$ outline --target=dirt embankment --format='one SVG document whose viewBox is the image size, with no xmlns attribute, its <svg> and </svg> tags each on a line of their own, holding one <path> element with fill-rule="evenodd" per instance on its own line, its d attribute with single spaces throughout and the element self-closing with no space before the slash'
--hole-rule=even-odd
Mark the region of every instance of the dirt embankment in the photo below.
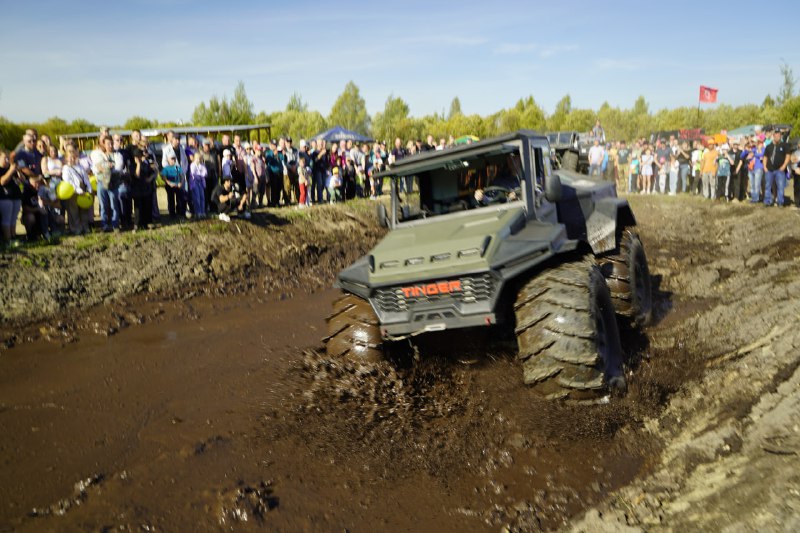
<svg viewBox="0 0 800 533">
<path fill-rule="evenodd" d="M 698 377 L 683 384 L 662 413 L 644 423 L 643 436 L 654 436 L 665 445 L 649 475 L 620 490 L 569 529 L 576 531 L 797 531 L 800 526 L 800 335 L 800 213 L 794 210 L 708 203 L 698 199 L 632 197 L 631 202 L 640 221 L 652 271 L 662 277 L 662 290 L 671 293 L 671 307 L 664 310 L 662 323 L 648 332 L 652 346 L 673 354 L 690 354 L 689 363 L 699 368 Z M 675 361 L 667 360 L 657 364 L 670 365 Z"/>
<path fill-rule="evenodd" d="M 384 232 L 376 226 L 373 205 L 364 202 L 335 206 L 321 206 L 302 211 L 274 210 L 256 212 L 250 221 L 235 219 L 229 223 L 211 219 L 199 222 L 175 224 L 147 232 L 115 234 L 96 234 L 86 237 L 69 237 L 57 246 L 27 248 L 0 255 L 0 268 L 4 273 L 4 283 L 0 285 L 0 340 L 7 346 L 42 335 L 67 341 L 74 339 L 76 329 L 112 334 L 129 324 L 139 324 L 148 319 L 146 306 L 130 306 L 127 300 L 133 297 L 153 302 L 181 299 L 201 294 L 232 295 L 252 292 L 269 293 L 285 299 L 297 292 L 305 293 L 329 286 L 336 272 L 368 250 Z M 96 312 L 91 320 L 81 311 L 102 304 L 108 308 L 107 318 L 98 321 Z M 34 323 L 40 326 L 33 330 L 23 327 Z"/>
</svg>

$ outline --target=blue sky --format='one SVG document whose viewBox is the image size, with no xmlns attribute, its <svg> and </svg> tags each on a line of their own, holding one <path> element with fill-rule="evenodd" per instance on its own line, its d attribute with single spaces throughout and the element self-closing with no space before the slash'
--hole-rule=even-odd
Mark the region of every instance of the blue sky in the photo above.
<svg viewBox="0 0 800 533">
<path fill-rule="evenodd" d="M 652 109 L 696 104 L 699 84 L 718 88 L 720 104 L 760 103 L 766 94 L 775 94 L 781 84 L 780 64 L 786 60 L 800 79 L 800 50 L 795 41 L 800 32 L 800 2 L 785 0 L 762 2 L 682 2 L 485 1 L 321 2 L 302 1 L 258 2 L 188 0 L 77 2 L 43 0 L 34 4 L 4 1 L 0 42 L 0 64 L 6 66 L 0 80 L 0 115 L 15 121 L 40 121 L 55 115 L 70 120 L 81 117 L 99 124 L 119 124 L 134 114 L 162 120 L 189 120 L 194 106 L 214 95 L 231 95 L 238 80 L 242 80 L 256 111 L 283 110 L 291 94 L 298 91 L 310 107 L 326 115 L 348 81 L 356 82 L 371 114 L 381 110 L 390 93 L 405 99 L 415 117 L 447 110 L 454 95 L 460 98 L 463 112 L 488 115 L 530 94 L 550 114 L 559 99 L 569 92 L 575 107 L 597 108 L 604 102 L 630 108 L 638 95 L 644 95 Z"/>
</svg>

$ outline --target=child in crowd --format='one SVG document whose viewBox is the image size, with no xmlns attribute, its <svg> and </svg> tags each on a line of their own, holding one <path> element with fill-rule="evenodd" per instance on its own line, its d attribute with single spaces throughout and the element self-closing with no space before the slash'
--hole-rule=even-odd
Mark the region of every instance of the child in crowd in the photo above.
<svg viewBox="0 0 800 533">
<path fill-rule="evenodd" d="M 642 194 L 652 194 L 652 187 L 653 165 L 654 159 L 649 145 L 642 156 L 641 163 L 642 187 Z"/>
<path fill-rule="evenodd" d="M 299 191 L 300 191 L 298 207 L 300 209 L 308 207 L 308 188 L 310 181 L 310 172 L 306 165 L 307 163 L 305 158 L 301 157 L 298 164 L 298 175 Z"/>
<path fill-rule="evenodd" d="M 731 170 L 733 162 L 733 156 L 730 152 L 728 144 L 723 144 L 721 147 L 719 156 L 717 162 L 716 198 L 729 200 L 730 182 Z"/>
<path fill-rule="evenodd" d="M 666 192 L 667 177 L 669 168 L 669 165 L 665 157 L 661 157 L 659 161 L 658 180 L 658 192 L 662 194 Z"/>
<path fill-rule="evenodd" d="M 673 196 L 677 195 L 678 177 L 680 169 L 680 164 L 676 154 L 672 153 L 670 156 L 669 171 L 669 195 Z"/>
<path fill-rule="evenodd" d="M 206 214 L 205 197 L 206 180 L 208 172 L 203 159 L 203 153 L 199 151 L 194 153 L 193 157 L 193 161 L 190 167 L 189 184 L 189 191 L 194 215 L 198 218 L 205 218 Z"/>
<path fill-rule="evenodd" d="M 181 167 L 173 153 L 168 160 L 168 165 L 163 168 L 162 173 L 165 183 L 165 190 L 167 194 L 168 212 L 172 218 L 185 216 L 184 175 Z"/>
<path fill-rule="evenodd" d="M 331 173 L 328 178 L 328 182 L 327 186 L 330 200 L 330 203 L 334 203 L 340 201 L 341 197 L 340 188 L 342 184 L 339 173 L 339 167 L 334 166 Z"/>
<path fill-rule="evenodd" d="M 226 177 L 232 180 L 232 162 L 231 153 L 229 149 L 223 149 L 222 168 L 222 176 L 223 180 Z"/>
<path fill-rule="evenodd" d="M 640 161 L 640 154 L 633 151 L 629 169 L 628 192 L 637 192 L 641 190 Z"/>
</svg>

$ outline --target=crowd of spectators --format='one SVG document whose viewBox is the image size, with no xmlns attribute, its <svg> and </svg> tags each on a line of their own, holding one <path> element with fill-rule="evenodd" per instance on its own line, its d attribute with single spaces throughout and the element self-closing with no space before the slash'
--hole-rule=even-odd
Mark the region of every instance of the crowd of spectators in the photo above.
<svg viewBox="0 0 800 533">
<path fill-rule="evenodd" d="M 166 199 L 166 216 L 173 220 L 200 219 L 213 215 L 227 222 L 233 214 L 249 219 L 254 208 L 265 206 L 306 208 L 315 204 L 339 202 L 358 197 L 376 198 L 383 193 L 382 180 L 375 175 L 402 159 L 420 152 L 449 148 L 455 141 L 436 140 L 430 135 L 424 140 L 365 143 L 301 140 L 295 149 L 292 137 L 275 138 L 264 144 L 244 140 L 238 135 L 222 135 L 221 140 L 188 136 L 183 141 L 171 130 L 162 145 L 151 143 L 136 129 L 126 138 L 102 130 L 93 151 L 84 152 L 62 137 L 57 148 L 47 135 L 38 136 L 36 130 L 28 129 L 14 152 L 0 151 L 0 224 L 3 245 L 15 244 L 17 220 L 22 221 L 28 241 L 51 240 L 63 233 L 86 234 L 94 227 L 105 232 L 151 228 L 160 223 L 162 214 L 155 188 L 164 186 Z M 779 131 L 718 144 L 712 139 L 691 141 L 675 139 L 637 140 L 629 146 L 625 141 L 606 143 L 599 122 L 593 130 L 595 141 L 589 152 L 589 173 L 617 181 L 618 190 L 644 194 L 692 193 L 711 199 L 784 206 L 784 187 L 794 175 L 794 205 L 800 208 L 800 143 L 795 150 L 784 142 Z M 410 191 L 414 183 L 409 179 L 400 186 Z M 100 210 L 95 221 L 95 202 Z"/>
<path fill-rule="evenodd" d="M 84 235 L 94 227 L 104 232 L 152 228 L 161 222 L 163 207 L 171 220 L 202 219 L 212 215 L 227 222 L 233 214 L 249 220 L 253 208 L 287 206 L 306 208 L 315 204 L 345 201 L 356 197 L 375 198 L 382 194 L 382 181 L 374 176 L 396 161 L 422 151 L 440 150 L 453 145 L 454 139 L 434 141 L 433 137 L 404 143 L 398 137 L 391 148 L 384 142 L 369 143 L 310 141 L 301 140 L 297 149 L 289 136 L 273 139 L 263 145 L 226 134 L 217 143 L 212 136 L 204 138 L 188 136 L 182 140 L 172 131 L 167 132 L 163 144 L 151 143 L 136 129 L 126 138 L 102 129 L 93 150 L 84 153 L 71 141 L 62 137 L 57 148 L 48 136 L 29 128 L 14 152 L 0 151 L 0 223 L 3 246 L 19 244 L 15 234 L 18 220 L 24 225 L 28 242 L 43 239 L 51 241 L 63 234 Z M 166 206 L 160 206 L 157 191 L 158 185 L 165 188 Z"/>
<path fill-rule="evenodd" d="M 603 144 L 597 139 L 589 151 L 589 174 L 616 181 L 618 190 L 631 193 L 675 195 L 682 192 L 697 195 L 712 200 L 781 206 L 787 204 L 783 193 L 791 179 L 793 184 L 793 207 L 800 208 L 800 142 L 794 147 L 787 143 L 783 132 L 778 130 L 719 142 L 713 137 L 702 140 L 679 140 L 674 135 L 666 139 L 657 139 L 652 143 L 640 138 L 629 146 L 625 141 Z"/>
</svg>

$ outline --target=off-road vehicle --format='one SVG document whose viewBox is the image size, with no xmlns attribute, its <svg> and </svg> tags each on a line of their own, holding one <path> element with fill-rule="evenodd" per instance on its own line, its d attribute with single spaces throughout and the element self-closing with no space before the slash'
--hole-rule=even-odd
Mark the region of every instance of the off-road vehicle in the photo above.
<svg viewBox="0 0 800 533">
<path fill-rule="evenodd" d="M 366 255 L 338 274 L 337 284 L 343 291 L 327 321 L 326 350 L 332 357 L 381 358 L 385 347 L 395 341 L 452 329 L 513 326 L 525 382 L 549 398 L 578 397 L 625 386 L 618 323 L 646 325 L 651 315 L 650 275 L 643 247 L 633 228 L 636 220 L 626 200 L 618 198 L 613 184 L 568 171 L 551 169 L 549 144 L 546 136 L 525 130 L 443 151 L 428 152 L 401 160 L 376 178 L 391 180 L 391 208 L 379 208 L 379 215 L 390 229 L 385 238 Z M 401 193 L 399 183 L 409 176 L 419 185 L 409 193 Z"/>
<path fill-rule="evenodd" d="M 581 133 L 577 131 L 560 131 L 558 132 L 549 132 L 546 135 L 550 143 L 551 153 L 554 167 L 561 170 L 576 171 L 584 174 L 588 172 L 589 168 L 588 152 L 594 143 L 595 137 L 590 133 Z"/>
</svg>

